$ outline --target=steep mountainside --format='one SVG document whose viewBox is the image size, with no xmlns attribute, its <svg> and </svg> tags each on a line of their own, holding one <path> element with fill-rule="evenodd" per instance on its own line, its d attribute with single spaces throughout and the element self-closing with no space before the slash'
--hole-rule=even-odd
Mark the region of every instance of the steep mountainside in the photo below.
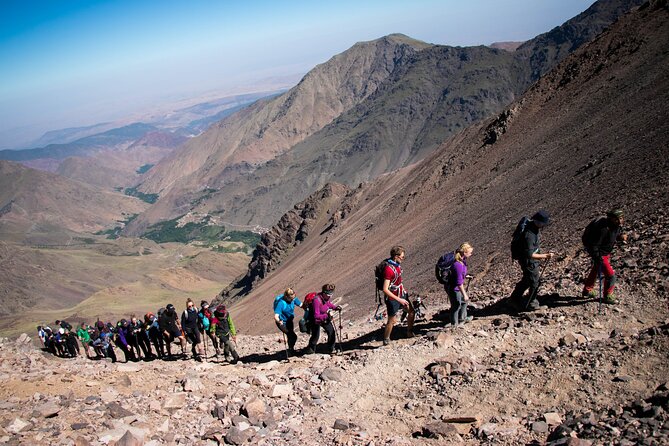
<svg viewBox="0 0 669 446">
<path fill-rule="evenodd" d="M 141 226 L 156 219 L 183 214 L 191 210 L 222 212 L 226 220 L 234 223 L 270 225 L 297 199 L 301 199 L 331 180 L 352 186 L 422 159 L 430 153 L 446 138 L 476 122 L 497 113 L 528 88 L 536 79 L 584 42 L 590 40 L 622 13 L 641 1 L 602 1 L 559 27 L 524 44 L 515 53 L 486 47 L 455 48 L 446 46 L 432 46 L 417 53 L 403 63 L 395 65 L 384 81 L 360 103 L 343 112 L 320 130 L 308 135 L 283 154 L 266 145 L 269 161 L 258 166 L 259 159 L 246 158 L 247 163 L 222 168 L 220 160 L 208 157 L 207 166 L 191 176 L 188 185 L 184 181 L 170 189 L 155 206 L 133 223 L 135 232 L 141 231 Z M 205 156 L 207 142 L 199 140 L 191 143 L 200 145 L 201 156 Z M 285 119 L 301 119 L 291 113 Z M 181 157 L 182 153 L 174 153 L 173 158 Z"/>
<path fill-rule="evenodd" d="M 104 191 L 89 185 L 46 172 L 39 171 L 8 161 L 0 161 L 0 231 L 4 240 L 9 228 L 31 230 L 43 225 L 55 226 L 77 232 L 94 232 L 110 227 L 118 220 L 125 220 L 129 215 L 138 213 L 146 209 L 147 204 L 137 199 L 110 191 Z"/>
<path fill-rule="evenodd" d="M 249 165 L 270 160 L 317 131 L 373 93 L 395 68 L 429 45 L 401 35 L 392 35 L 374 41 L 360 43 L 311 70 L 296 87 L 273 99 L 261 101 L 223 120 L 199 137 L 192 140 L 157 166 L 140 187 L 141 192 L 160 193 L 162 198 L 153 209 L 133 223 L 136 228 L 180 212 L 190 206 L 189 197 L 200 197 L 202 189 L 219 188 L 223 182 L 231 181 L 238 172 L 248 170 Z"/>
<path fill-rule="evenodd" d="M 404 245 L 408 250 L 405 267 L 408 289 L 436 300 L 445 298 L 433 276 L 434 263 L 441 253 L 468 239 L 476 249 L 470 267 L 475 276 L 474 295 L 481 299 L 500 298 L 509 294 L 518 275 L 507 251 L 511 232 L 520 217 L 543 207 L 553 214 L 554 224 L 544 232 L 544 247 L 558 251 L 560 258 L 545 271 L 546 290 L 568 297 L 580 293 L 578 280 L 587 260 L 579 253 L 580 233 L 591 218 L 613 206 L 624 206 L 637 241 L 624 251 L 632 256 L 640 254 L 640 246 L 649 241 L 639 235 L 645 224 L 665 220 L 669 176 L 669 125 L 666 119 L 669 100 L 669 55 L 665 44 L 669 35 L 669 12 L 662 6 L 629 14 L 596 39 L 562 62 L 498 117 L 459 133 L 422 162 L 389 174 L 348 194 L 342 202 L 345 218 L 313 227 L 308 238 L 294 248 L 290 256 L 233 309 L 255 334 L 272 329 L 271 298 L 287 285 L 295 286 L 300 296 L 318 288 L 323 282 L 336 282 L 338 293 L 356 317 L 374 309 L 373 268 L 395 243 Z M 633 299 L 632 292 L 640 292 L 623 281 L 619 288 L 623 299 Z M 642 280 L 661 280 L 661 263 L 657 263 L 659 269 Z M 635 270 L 616 264 L 624 277 Z M 652 292 L 667 293 L 666 283 Z M 238 290 L 228 290 L 233 297 Z"/>
</svg>

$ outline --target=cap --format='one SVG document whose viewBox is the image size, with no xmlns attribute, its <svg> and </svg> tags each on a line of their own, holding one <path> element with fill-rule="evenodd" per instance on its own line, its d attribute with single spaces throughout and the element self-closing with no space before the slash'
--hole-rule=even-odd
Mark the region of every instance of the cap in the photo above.
<svg viewBox="0 0 669 446">
<path fill-rule="evenodd" d="M 540 224 L 546 225 L 550 224 L 550 216 L 547 211 L 543 210 L 539 210 L 539 211 L 535 213 L 532 217 L 533 222 L 542 223 Z"/>
<path fill-rule="evenodd" d="M 170 311 L 175 309 L 174 305 L 172 304 L 168 304 L 166 307 L 167 310 L 171 310 Z"/>
<path fill-rule="evenodd" d="M 201 307 L 208 307 L 209 305 L 207 301 L 206 300 L 202 300 L 201 303 Z"/>
<path fill-rule="evenodd" d="M 622 209 L 618 208 L 612 208 L 614 209 L 610 209 L 607 213 L 607 217 L 612 217 L 619 218 L 625 215 Z"/>
</svg>

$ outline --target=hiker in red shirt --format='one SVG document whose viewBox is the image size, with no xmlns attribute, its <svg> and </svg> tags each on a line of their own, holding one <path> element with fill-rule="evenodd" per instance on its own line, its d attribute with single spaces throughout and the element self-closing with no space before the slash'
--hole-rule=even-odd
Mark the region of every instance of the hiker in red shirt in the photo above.
<svg viewBox="0 0 669 446">
<path fill-rule="evenodd" d="M 383 293 L 388 315 L 388 320 L 384 332 L 383 345 L 388 345 L 390 341 L 390 336 L 393 328 L 397 320 L 397 314 L 400 308 L 404 308 L 408 312 L 407 323 L 407 337 L 413 337 L 413 326 L 415 315 L 414 310 L 408 299 L 408 295 L 405 290 L 402 281 L 401 272 L 402 274 L 401 263 L 405 257 L 405 249 L 401 246 L 394 246 L 390 252 L 390 258 L 386 260 L 386 264 L 383 276 Z"/>
</svg>

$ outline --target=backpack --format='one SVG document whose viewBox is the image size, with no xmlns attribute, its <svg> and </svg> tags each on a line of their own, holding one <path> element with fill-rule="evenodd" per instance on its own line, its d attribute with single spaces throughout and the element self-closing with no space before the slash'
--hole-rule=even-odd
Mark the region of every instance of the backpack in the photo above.
<svg viewBox="0 0 669 446">
<path fill-rule="evenodd" d="M 442 255 L 438 260 L 435 266 L 435 275 L 438 282 L 442 284 L 447 284 L 452 270 L 452 267 L 455 262 L 455 252 L 447 252 Z"/>
<path fill-rule="evenodd" d="M 587 225 L 582 236 L 582 242 L 588 253 L 592 253 L 592 249 L 599 240 L 600 235 L 599 231 L 603 219 L 606 219 L 606 217 L 598 217 Z"/>
<path fill-rule="evenodd" d="M 204 330 L 204 331 L 208 331 L 210 326 L 210 322 L 208 317 L 204 314 L 204 313 L 200 312 L 198 313 L 199 319 L 200 328 Z"/>
<path fill-rule="evenodd" d="M 303 302 L 304 308 L 304 314 L 298 323 L 299 328 L 300 332 L 305 333 L 310 333 L 311 329 L 313 314 L 313 302 L 315 298 L 319 293 L 313 292 L 306 295 Z"/>
<path fill-rule="evenodd" d="M 394 273 L 394 277 L 392 281 L 391 280 L 391 285 L 397 280 L 398 274 L 396 267 L 389 263 L 390 259 L 386 259 L 376 266 L 374 271 L 375 279 L 375 284 L 376 290 L 381 291 L 383 290 L 383 286 L 385 278 L 384 279 L 385 270 L 386 266 L 390 266 Z"/>
<path fill-rule="evenodd" d="M 273 311 L 276 311 L 276 309 L 279 303 L 283 298 L 283 294 L 279 294 L 281 295 L 276 296 L 273 303 Z"/>
<path fill-rule="evenodd" d="M 61 327 L 69 331 L 73 330 L 72 329 L 72 325 L 65 321 L 61 321 Z"/>
<path fill-rule="evenodd" d="M 519 260 L 523 258 L 525 248 L 523 236 L 527 227 L 527 225 L 530 221 L 529 217 L 523 216 L 517 225 L 512 237 L 511 246 L 511 255 L 513 260 Z"/>
</svg>

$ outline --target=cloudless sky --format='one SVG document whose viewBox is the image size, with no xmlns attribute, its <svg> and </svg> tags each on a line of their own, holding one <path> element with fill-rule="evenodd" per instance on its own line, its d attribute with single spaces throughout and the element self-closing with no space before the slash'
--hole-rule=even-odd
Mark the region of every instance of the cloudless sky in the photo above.
<svg viewBox="0 0 669 446">
<path fill-rule="evenodd" d="M 431 43 L 464 46 L 526 40 L 549 30 L 581 12 L 592 4 L 592 0 L 342 0 L 327 2 L 299 0 L 292 1 L 162 0 L 67 1 L 3 0 L 0 6 L 0 150 L 40 136 L 46 130 L 85 125 L 116 119 L 162 104 L 217 91 L 229 93 L 246 88 L 262 79 L 305 72 L 359 41 L 370 40 L 392 33 L 400 33 Z"/>
</svg>

